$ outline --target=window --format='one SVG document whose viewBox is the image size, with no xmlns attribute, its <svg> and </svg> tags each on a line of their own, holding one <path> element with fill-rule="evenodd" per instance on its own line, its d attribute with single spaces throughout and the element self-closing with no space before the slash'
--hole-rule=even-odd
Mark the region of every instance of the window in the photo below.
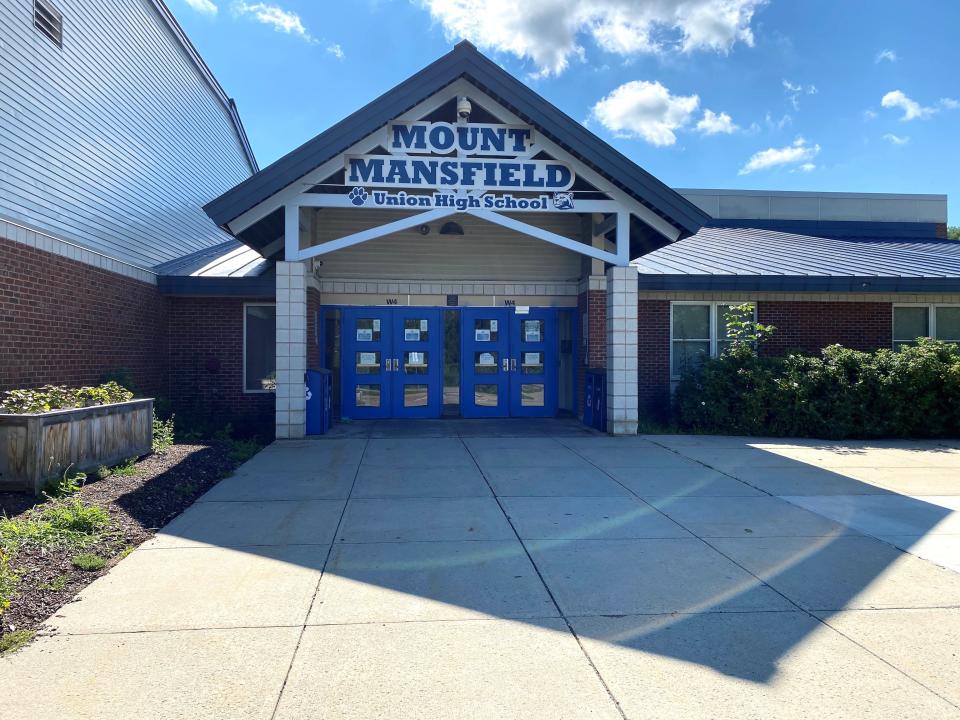
<svg viewBox="0 0 960 720">
<path fill-rule="evenodd" d="M 742 303 L 727 303 L 678 301 L 671 304 L 671 375 L 674 380 L 678 380 L 686 369 L 699 362 L 705 357 L 717 357 L 729 344 L 725 316 L 729 309 Z"/>
<path fill-rule="evenodd" d="M 895 305 L 893 309 L 893 346 L 895 350 L 905 345 L 915 345 L 918 337 L 929 337 L 948 342 L 960 343 L 960 306 L 956 305 Z"/>
<path fill-rule="evenodd" d="M 276 388 L 276 312 L 274 304 L 244 304 L 244 392 L 273 392 Z"/>
<path fill-rule="evenodd" d="M 61 12 L 47 0 L 34 0 L 34 26 L 44 35 L 58 46 L 62 48 L 63 32 L 63 17 Z"/>
</svg>

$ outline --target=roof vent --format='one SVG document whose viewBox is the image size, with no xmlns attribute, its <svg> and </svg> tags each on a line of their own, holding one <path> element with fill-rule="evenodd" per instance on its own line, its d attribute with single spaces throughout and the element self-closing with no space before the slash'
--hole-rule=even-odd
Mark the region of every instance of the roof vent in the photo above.
<svg viewBox="0 0 960 720">
<path fill-rule="evenodd" d="M 61 12 L 47 0 L 34 0 L 34 24 L 36 28 L 58 46 L 62 48 L 63 16 Z"/>
</svg>

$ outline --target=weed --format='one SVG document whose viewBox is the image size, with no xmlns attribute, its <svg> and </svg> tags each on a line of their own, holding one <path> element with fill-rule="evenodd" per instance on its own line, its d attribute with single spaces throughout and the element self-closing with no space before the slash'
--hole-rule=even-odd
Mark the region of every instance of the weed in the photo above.
<svg viewBox="0 0 960 720">
<path fill-rule="evenodd" d="M 86 474 L 81 472 L 71 471 L 72 465 L 70 465 L 64 471 L 60 478 L 55 479 L 48 482 L 45 489 L 45 494 L 49 497 L 55 498 L 69 496 L 78 492 L 87 478 Z"/>
<path fill-rule="evenodd" d="M 73 557 L 70 562 L 80 570 L 87 571 L 95 571 L 101 569 L 105 566 L 107 561 L 103 557 L 90 553 L 83 553 Z"/>
<path fill-rule="evenodd" d="M 136 548 L 135 546 L 131 545 L 126 545 L 117 555 L 118 560 L 122 560 L 131 554 Z"/>
<path fill-rule="evenodd" d="M 37 585 L 38 589 L 46 591 L 57 592 L 64 590 L 66 586 L 67 579 L 67 575 L 59 575 L 52 581 L 48 583 L 44 583 Z"/>
<path fill-rule="evenodd" d="M 99 480 L 106 480 L 112 473 L 112 469 L 104 465 L 99 465 L 94 474 L 95 478 Z"/>
<path fill-rule="evenodd" d="M 51 505 L 42 511 L 42 517 L 49 522 L 54 529 L 90 535 L 97 533 L 106 527 L 109 523 L 109 515 L 106 510 L 99 506 L 85 504 L 79 497 L 75 497 L 68 503 Z"/>
<path fill-rule="evenodd" d="M 135 458 L 131 458 L 111 468 L 111 473 L 118 476 L 125 477 L 136 475 L 138 470 L 136 465 L 137 459 Z"/>
<path fill-rule="evenodd" d="M 199 487 L 191 481 L 187 481 L 182 483 L 177 484 L 174 489 L 178 496 L 182 498 L 187 498 L 195 494 Z"/>
<path fill-rule="evenodd" d="M 2 656 L 13 653 L 20 649 L 30 642 L 35 637 L 35 632 L 27 630 L 18 630 L 0 635 L 0 656 Z"/>
<path fill-rule="evenodd" d="M 261 445 L 255 440 L 231 440 L 229 443 L 228 456 L 234 461 L 238 463 L 242 463 L 248 460 L 261 450 Z"/>
<path fill-rule="evenodd" d="M 162 453 L 174 444 L 174 415 L 166 420 L 160 420 L 154 412 L 153 423 L 153 441 L 152 448 L 154 453 Z"/>
<path fill-rule="evenodd" d="M 10 558 L 9 554 L 0 549 L 0 616 L 9 607 L 13 593 L 17 584 L 18 578 L 12 571 L 10 567 Z"/>
</svg>

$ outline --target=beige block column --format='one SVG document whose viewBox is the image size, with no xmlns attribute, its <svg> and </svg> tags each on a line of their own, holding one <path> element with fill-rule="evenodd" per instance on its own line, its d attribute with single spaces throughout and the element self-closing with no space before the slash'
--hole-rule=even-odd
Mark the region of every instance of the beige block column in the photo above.
<svg viewBox="0 0 960 720">
<path fill-rule="evenodd" d="M 613 435 L 636 435 L 638 426 L 638 276 L 636 269 L 629 267 L 610 267 L 607 271 L 606 312 L 607 352 L 607 432 Z"/>
<path fill-rule="evenodd" d="M 306 299 L 306 264 L 302 262 L 276 262 L 276 359 L 277 377 L 275 422 L 277 439 L 302 438 L 305 434 L 305 391 L 307 306 Z"/>
</svg>

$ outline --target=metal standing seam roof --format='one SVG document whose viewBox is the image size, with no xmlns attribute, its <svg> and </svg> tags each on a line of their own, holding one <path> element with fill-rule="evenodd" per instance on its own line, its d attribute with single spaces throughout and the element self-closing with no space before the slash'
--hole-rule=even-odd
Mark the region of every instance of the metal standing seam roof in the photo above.
<svg viewBox="0 0 960 720">
<path fill-rule="evenodd" d="M 694 233 L 711 218 L 695 205 L 651 175 L 484 56 L 469 42 L 461 41 L 450 52 L 359 110 L 282 158 L 245 180 L 204 207 L 209 217 L 222 227 L 243 213 L 281 190 L 377 130 L 421 101 L 462 77 L 474 83 L 542 133 L 626 192 L 668 220 L 685 235 Z"/>
<path fill-rule="evenodd" d="M 640 287 L 644 289 L 700 289 L 827 290 L 873 292 L 960 292 L 960 243 L 947 240 L 921 240 L 914 238 L 826 238 L 750 228 L 719 228 L 707 227 L 690 237 L 659 249 L 632 262 L 640 275 Z"/>
<path fill-rule="evenodd" d="M 266 259 L 257 252 L 236 240 L 229 240 L 225 242 L 158 265 L 151 269 L 162 276 L 238 278 L 260 276 L 270 269 L 273 263 Z"/>
</svg>

